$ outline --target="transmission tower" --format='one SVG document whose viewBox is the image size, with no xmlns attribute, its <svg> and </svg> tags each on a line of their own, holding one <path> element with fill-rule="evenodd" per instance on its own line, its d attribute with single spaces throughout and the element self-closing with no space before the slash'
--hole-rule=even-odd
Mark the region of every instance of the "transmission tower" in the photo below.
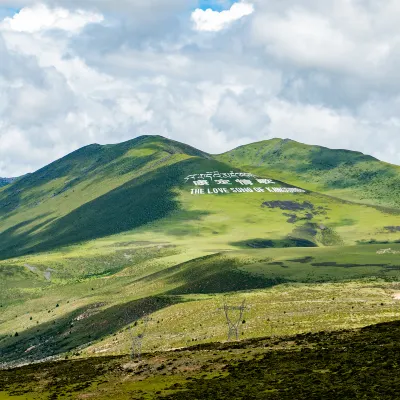
<svg viewBox="0 0 400 400">
<path fill-rule="evenodd" d="M 148 324 L 151 320 L 151 318 L 147 315 L 146 315 L 141 319 L 143 323 L 143 328 L 142 332 L 138 334 L 134 332 L 134 328 L 132 324 L 129 325 L 129 330 L 131 341 L 131 358 L 133 361 L 136 357 L 139 361 L 141 361 L 142 351 L 142 344 L 147 328 Z"/>
<path fill-rule="evenodd" d="M 224 301 L 224 307 L 219 310 L 223 310 L 225 315 L 228 327 L 228 341 L 234 337 L 237 341 L 239 338 L 239 327 L 242 320 L 245 308 L 245 299 L 240 306 L 228 306 Z M 231 315 L 233 311 L 237 311 L 236 315 Z"/>
</svg>

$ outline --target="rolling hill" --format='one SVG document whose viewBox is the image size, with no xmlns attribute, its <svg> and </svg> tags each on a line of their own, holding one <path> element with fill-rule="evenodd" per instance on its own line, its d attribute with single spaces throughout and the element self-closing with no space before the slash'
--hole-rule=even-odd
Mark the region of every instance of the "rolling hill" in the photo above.
<svg viewBox="0 0 400 400">
<path fill-rule="evenodd" d="M 220 308 L 223 303 L 238 304 L 244 300 L 250 305 L 242 322 L 243 338 L 274 337 L 361 327 L 397 319 L 400 271 L 400 208 L 396 194 L 399 168 L 356 152 L 320 148 L 276 139 L 242 147 L 221 155 L 212 155 L 160 136 L 144 136 L 119 144 L 86 146 L 0 189 L 0 368 L 53 359 L 128 354 L 130 344 L 130 328 L 140 331 L 143 315 L 152 316 L 143 349 L 149 353 L 226 340 L 226 322 Z M 379 181 L 372 171 L 383 176 Z"/>
<path fill-rule="evenodd" d="M 244 168 L 261 174 L 267 172 L 274 177 L 295 185 L 301 184 L 307 189 L 344 199 L 369 204 L 380 205 L 388 207 L 400 207 L 400 167 L 380 161 L 371 156 L 348 150 L 334 150 L 319 146 L 310 146 L 288 139 L 273 139 L 239 147 L 216 157 L 219 160 L 239 168 Z"/>
<path fill-rule="evenodd" d="M 129 230 L 141 225 L 165 216 L 176 207 L 173 194 L 170 189 L 173 184 L 171 177 L 177 177 L 185 173 L 185 166 L 195 160 L 206 161 L 209 156 L 188 146 L 156 137 L 143 137 L 120 144 L 104 146 L 92 145 L 82 148 L 34 173 L 28 175 L 0 191 L 1 253 L 7 255 L 49 248 Z"/>
<path fill-rule="evenodd" d="M 400 168 L 391 166 L 359 153 L 330 150 L 277 140 L 252 145 L 215 157 L 183 144 L 157 136 L 144 136 L 116 145 L 92 145 L 84 147 L 0 190 L 0 257 L 4 258 L 46 250 L 142 228 L 157 222 L 160 230 L 173 236 L 183 235 L 198 239 L 198 227 L 207 221 L 208 229 L 223 246 L 250 239 L 256 247 L 268 243 L 280 246 L 289 246 L 296 242 L 311 245 L 353 244 L 357 241 L 389 241 L 395 237 L 400 221 L 398 211 L 346 202 L 342 199 L 364 200 L 359 196 L 365 185 L 371 186 L 367 203 L 396 207 L 398 199 L 396 182 L 400 179 Z M 196 186 L 193 179 L 185 180 L 187 176 L 219 171 L 219 175 L 202 186 Z M 250 171 L 263 180 L 261 184 L 257 180 L 236 179 L 241 176 L 245 178 Z M 228 174 L 236 172 L 235 179 L 222 181 L 220 174 Z M 323 196 L 338 193 L 338 198 Z M 179 227 L 170 229 L 173 220 Z M 306 192 L 292 192 L 305 187 Z M 261 221 L 269 222 L 265 229 Z M 199 195 L 205 187 L 206 195 Z M 282 192 L 273 192 L 275 186 Z M 389 185 L 384 187 L 385 176 Z M 274 183 L 264 184 L 274 178 Z M 242 230 L 240 236 L 234 230 Z"/>
</svg>

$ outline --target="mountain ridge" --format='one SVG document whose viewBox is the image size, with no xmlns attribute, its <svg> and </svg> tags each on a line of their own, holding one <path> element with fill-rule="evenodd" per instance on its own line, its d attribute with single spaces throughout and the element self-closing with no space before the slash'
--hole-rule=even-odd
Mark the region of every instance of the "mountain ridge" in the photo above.
<svg viewBox="0 0 400 400">
<path fill-rule="evenodd" d="M 244 148 L 249 145 L 259 145 L 271 143 L 276 143 L 281 145 L 286 144 L 293 144 L 311 148 L 315 148 L 337 152 L 344 152 L 351 153 L 357 155 L 364 156 L 371 160 L 382 162 L 386 164 L 397 166 L 397 164 L 390 163 L 380 160 L 373 156 L 356 150 L 351 150 L 343 148 L 333 148 L 325 146 L 319 145 L 312 145 L 297 141 L 293 139 L 287 138 L 280 138 L 277 137 L 258 141 L 238 146 L 232 149 L 222 153 L 215 155 L 219 156 Z"/>
<path fill-rule="evenodd" d="M 303 184 L 305 188 L 347 200 L 368 204 L 400 208 L 400 166 L 381 161 L 372 156 L 350 150 L 332 149 L 321 146 L 311 146 L 291 140 L 273 139 L 244 145 L 215 157 L 219 160 L 233 165 L 237 167 L 249 169 L 256 173 L 270 172 L 277 179 L 281 179 L 293 184 Z"/>
<path fill-rule="evenodd" d="M 247 240 L 265 243 L 308 243 L 315 245 L 354 243 L 355 239 L 348 233 L 346 213 L 361 213 L 363 202 L 357 191 L 364 186 L 355 178 L 349 199 L 348 192 L 341 196 L 338 190 L 326 190 L 315 183 L 315 176 L 324 179 L 333 172 L 338 180 L 344 172 L 362 167 L 367 175 L 370 162 L 385 170 L 385 165 L 360 153 L 316 148 L 293 141 L 274 139 L 241 147 L 220 155 L 211 155 L 188 145 L 159 136 L 145 135 L 118 144 L 104 145 L 94 144 L 83 147 L 44 167 L 15 181 L 0 190 L 0 257 L 5 258 L 39 251 L 139 229 L 161 224 L 159 229 L 166 232 L 184 232 L 194 236 L 194 226 L 214 214 L 240 225 L 254 219 L 237 212 L 241 208 L 261 221 L 270 218 L 281 227 L 268 232 L 251 235 L 253 227 L 247 226 L 249 230 L 241 240 L 228 240 L 229 226 L 224 227 L 226 240 L 221 242 L 222 247 Z M 360 240 L 371 241 L 371 236 L 385 240 L 395 233 L 384 227 L 400 225 L 394 218 L 372 229 L 366 218 L 371 214 L 385 222 L 387 210 L 366 211 L 365 217 L 357 217 L 352 224 L 357 225 Z M 383 201 L 372 193 L 369 205 L 397 207 L 397 202 Z M 174 231 L 169 228 L 172 218 L 178 218 Z M 220 224 L 212 222 L 215 233 L 221 230 Z M 262 187 L 272 181 L 278 189 Z M 290 187 L 300 191 L 298 201 Z M 212 173 L 221 178 L 212 179 Z M 189 177 L 199 176 L 198 181 Z M 400 179 L 400 173 L 393 178 Z M 351 202 L 345 206 L 344 200 Z M 241 176 L 250 178 L 237 179 Z M 328 228 L 321 230 L 319 226 Z"/>
</svg>

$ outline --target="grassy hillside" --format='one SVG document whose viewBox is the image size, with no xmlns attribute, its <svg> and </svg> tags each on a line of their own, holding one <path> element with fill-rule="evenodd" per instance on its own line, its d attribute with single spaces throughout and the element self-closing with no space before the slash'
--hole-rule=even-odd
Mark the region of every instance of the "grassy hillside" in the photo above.
<svg viewBox="0 0 400 400">
<path fill-rule="evenodd" d="M 0 294 L 0 360 L 7 365 L 43 359 L 49 357 L 79 353 L 88 356 L 99 354 L 123 354 L 129 352 L 129 333 L 125 328 L 147 312 L 153 318 L 144 346 L 145 351 L 161 350 L 224 339 L 226 335 L 226 324 L 220 308 L 224 300 L 231 304 L 239 304 L 244 298 L 250 308 L 245 312 L 244 337 L 257 337 L 272 333 L 282 335 L 361 326 L 396 319 L 398 315 L 398 301 L 393 297 L 399 290 L 400 267 L 399 263 L 400 245 L 391 245 L 392 253 L 378 254 L 383 245 L 362 245 L 336 248 L 326 247 L 257 249 L 232 246 L 232 250 L 223 252 L 194 246 L 191 250 L 184 242 L 148 241 L 139 242 L 137 234 L 99 240 L 53 253 L 46 253 L 3 261 L 0 265 L 0 277 L 5 284 Z"/>
<path fill-rule="evenodd" d="M 352 203 L 312 192 L 289 193 L 252 190 L 243 192 L 231 191 L 232 186 L 241 186 L 233 178 L 231 184 L 211 182 L 204 188 L 205 194 L 192 194 L 192 190 L 201 188 L 184 178 L 195 173 L 240 171 L 188 146 L 159 137 L 139 137 L 118 145 L 104 146 L 94 145 L 83 148 L 0 190 L 0 256 L 4 261 L 0 265 L 0 276 L 5 286 L 0 295 L 3 316 L 0 321 L 0 335 L 10 336 L 17 332 L 26 332 L 16 341 L 21 344 L 17 352 L 13 346 L 15 339 L 1 342 L 12 360 L 22 357 L 27 343 L 37 336 L 36 324 L 40 325 L 45 337 L 57 338 L 49 324 L 55 311 L 60 319 L 61 335 L 75 314 L 96 303 L 124 310 L 123 303 L 163 295 L 172 301 L 185 302 L 181 296 L 203 296 L 246 290 L 263 290 L 282 284 L 314 284 L 374 278 L 389 282 L 397 278 L 396 254 L 376 255 L 377 250 L 399 247 L 400 211 Z M 82 325 L 79 335 L 66 346 L 47 347 L 51 356 L 87 344 L 86 326 Z M 269 187 L 290 188 L 286 183 L 275 180 Z M 96 339 L 102 340 L 111 332 L 100 330 Z M 169 345 L 184 345 L 186 341 L 179 337 Z M 121 324 L 115 320 L 109 327 L 113 333 Z M 32 352 L 33 358 L 40 358 L 43 354 Z M 31 313 L 32 320 L 26 321 L 25 313 Z M 253 334 L 261 334 L 260 328 L 255 328 Z M 270 174 L 258 175 L 263 178 L 270 178 Z M 287 259 L 281 259 L 281 255 L 292 255 Z M 54 303 L 64 307 L 54 309 Z M 115 308 L 112 315 L 120 315 Z"/>
<path fill-rule="evenodd" d="M 345 150 L 334 150 L 323 147 L 306 145 L 292 140 L 274 139 L 242 146 L 215 157 L 221 161 L 237 167 L 251 170 L 261 174 L 268 174 L 274 178 L 312 190 L 353 201 L 390 207 L 400 207 L 400 167 L 380 161 L 370 156 L 357 152 Z"/>
<path fill-rule="evenodd" d="M 190 147 L 158 136 L 145 136 L 120 144 L 103 146 L 93 145 L 85 147 L 5 187 L 0 190 L 0 258 L 6 258 L 50 249 L 138 229 L 150 231 L 156 229 L 170 238 L 184 237 L 193 241 L 199 241 L 219 242 L 223 249 L 240 240 L 257 240 L 277 247 L 351 244 L 364 241 L 392 242 L 399 239 L 400 213 L 395 210 L 383 209 L 348 203 L 313 192 L 301 193 L 274 193 L 260 187 L 258 193 L 248 187 L 249 192 L 231 192 L 233 185 L 243 190 L 234 178 L 229 184 L 217 184 L 211 180 L 205 189 L 216 190 L 218 194 L 194 195 L 190 191 L 197 186 L 184 178 L 194 173 L 244 171 Z M 256 174 L 262 178 L 271 178 L 271 171 L 264 169 Z M 271 186 L 289 189 L 290 185 L 278 180 Z M 286 162 L 288 175 L 294 176 L 291 164 Z M 306 187 L 307 183 L 299 182 L 298 187 Z M 253 178 L 251 185 L 258 184 Z M 299 151 L 299 161 L 303 153 Z M 361 161 L 366 157 L 359 155 Z"/>
<path fill-rule="evenodd" d="M 96 145 L 87 146 L 35 172 L 0 190 L 0 253 L 3 257 L 40 250 L 129 230 L 166 216 L 178 206 L 173 191 L 192 162 L 209 160 L 207 155 L 188 146 L 159 137 L 141 137 L 121 144 L 104 146 Z"/>
<path fill-rule="evenodd" d="M 374 204 L 362 204 L 330 196 L 332 190 L 318 188 L 331 171 L 356 168 L 365 164 L 386 166 L 363 155 L 345 152 L 338 154 L 338 165 L 323 169 L 329 156 L 314 164 L 315 170 L 308 169 L 309 148 L 299 144 L 298 159 L 282 158 L 282 170 L 243 164 L 225 155 L 216 158 L 185 145 L 157 136 L 146 136 L 116 145 L 90 145 L 0 189 L 0 368 L 49 359 L 81 358 L 126 355 L 131 349 L 130 327 L 139 335 L 143 325 L 143 314 L 151 317 L 143 347 L 144 352 L 151 353 L 198 344 L 205 345 L 226 339 L 227 329 L 222 304 L 240 304 L 244 299 L 247 307 L 240 325 L 240 337 L 247 339 L 354 328 L 397 320 L 400 294 L 400 210 L 387 200 Z M 0 373 L 7 391 L 0 389 L 0 398 L 57 398 L 43 374 L 23 393 L 20 379 Z M 122 385 L 110 370 L 111 388 L 106 385 L 101 393 L 96 390 L 104 366 L 102 360 L 89 379 L 76 387 L 64 375 L 70 364 L 60 364 L 56 385 L 79 392 L 90 388 L 96 398 L 115 396 L 114 384 Z M 164 378 L 152 366 L 145 370 L 153 377 L 142 384 L 125 376 L 128 385 L 119 395 L 124 398 L 125 393 L 148 392 L 150 397 L 165 387 Z M 186 376 L 179 363 L 168 381 L 186 385 Z M 187 386 L 199 398 L 210 396 L 202 385 Z M 354 198 L 362 186 L 359 180 L 354 183 Z M 185 392 L 170 391 L 164 393 L 173 396 L 185 396 Z M 260 367 L 252 363 L 250 377 Z M 246 378 L 240 377 L 240 385 L 247 385 Z M 247 359 L 243 350 L 238 358 Z M 317 184 L 313 174 L 323 180 Z M 304 171 L 294 172 L 302 164 Z M 115 357 L 104 361 L 114 363 Z M 249 153 L 248 160 L 257 158 Z"/>
<path fill-rule="evenodd" d="M 400 388 L 397 367 L 400 361 L 399 346 L 400 322 L 390 322 L 357 330 L 312 334 L 300 334 L 287 337 L 267 337 L 234 343 L 198 345 L 184 350 L 147 354 L 141 362 L 132 362 L 125 356 L 104 357 L 43 363 L 40 367 L 33 365 L 7 371 L 0 371 L 0 399 L 35 399 L 40 400 L 69 398 L 74 399 L 92 398 L 103 399 L 223 399 L 397 399 Z"/>
</svg>

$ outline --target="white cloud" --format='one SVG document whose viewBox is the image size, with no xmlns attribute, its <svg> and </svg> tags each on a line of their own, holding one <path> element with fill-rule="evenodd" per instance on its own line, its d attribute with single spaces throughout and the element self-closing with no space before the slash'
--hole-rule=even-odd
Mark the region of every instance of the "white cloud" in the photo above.
<svg viewBox="0 0 400 400">
<path fill-rule="evenodd" d="M 233 22 L 238 20 L 253 13 L 254 11 L 254 7 L 252 4 L 245 2 L 240 2 L 238 3 L 234 3 L 229 10 L 215 11 L 209 8 L 205 10 L 201 9 L 196 9 L 192 14 L 191 18 L 194 24 L 195 29 L 199 31 L 220 31 Z"/>
<path fill-rule="evenodd" d="M 30 8 L 25 8 L 23 9 L 12 17 L 5 18 L 1 24 L 1 28 L 19 32 L 23 32 L 32 33 L 49 29 L 61 29 L 66 31 L 77 32 L 89 23 L 98 23 L 103 21 L 103 16 L 99 14 L 81 10 L 77 10 L 73 12 L 63 8 L 58 8 L 50 9 L 46 6 L 42 4 L 37 4 Z"/>
<path fill-rule="evenodd" d="M 400 96 L 400 29 L 396 17 L 400 11 L 400 2 L 390 0 L 379 5 L 366 0 L 286 1 L 252 0 L 254 7 L 247 3 L 238 3 L 224 12 L 194 10 L 196 2 L 189 0 L 86 0 L 44 0 L 40 3 L 21 0 L 22 10 L 15 16 L 0 23 L 0 176 L 12 176 L 31 171 L 79 147 L 92 143 L 115 143 L 143 134 L 159 134 L 188 143 L 209 152 L 218 153 L 248 142 L 276 137 L 289 138 L 308 143 L 363 151 L 389 161 L 398 163 L 400 152 Z M 200 25 L 193 26 L 195 14 Z M 240 23 L 231 23 L 244 15 Z"/>
<path fill-rule="evenodd" d="M 350 0 L 329 0 L 322 5 L 308 1 L 303 2 L 301 6 L 294 3 L 285 8 L 275 2 L 268 0 L 259 3 L 251 25 L 253 42 L 264 47 L 266 53 L 284 62 L 300 68 L 312 68 L 354 75 L 372 81 L 392 79 L 394 74 L 397 81 L 399 76 L 393 69 L 391 60 L 394 56 L 397 64 L 399 57 L 400 32 L 398 26 L 394 22 L 392 13 L 400 12 L 400 4 L 391 0 L 376 8 L 373 2 Z"/>
<path fill-rule="evenodd" d="M 238 94 L 231 91 L 226 91 L 220 98 L 217 106 L 211 120 L 216 129 L 227 134 L 230 138 L 241 139 L 248 139 L 266 136 L 269 132 L 269 127 L 270 119 L 267 112 L 267 103 L 264 96 L 257 96 L 256 92 L 250 88 Z"/>
<path fill-rule="evenodd" d="M 400 126 L 400 118 L 392 118 L 388 120 L 366 118 L 352 114 L 344 109 L 336 110 L 326 107 L 307 104 L 295 104 L 280 100 L 274 100 L 268 104 L 267 111 L 271 120 L 269 133 L 271 137 L 289 138 L 309 144 L 317 144 L 329 147 L 347 149 L 364 152 L 368 154 L 372 154 L 381 159 L 398 160 L 400 153 L 400 137 L 397 133 Z M 376 146 L 375 150 L 371 146 Z"/>
</svg>

